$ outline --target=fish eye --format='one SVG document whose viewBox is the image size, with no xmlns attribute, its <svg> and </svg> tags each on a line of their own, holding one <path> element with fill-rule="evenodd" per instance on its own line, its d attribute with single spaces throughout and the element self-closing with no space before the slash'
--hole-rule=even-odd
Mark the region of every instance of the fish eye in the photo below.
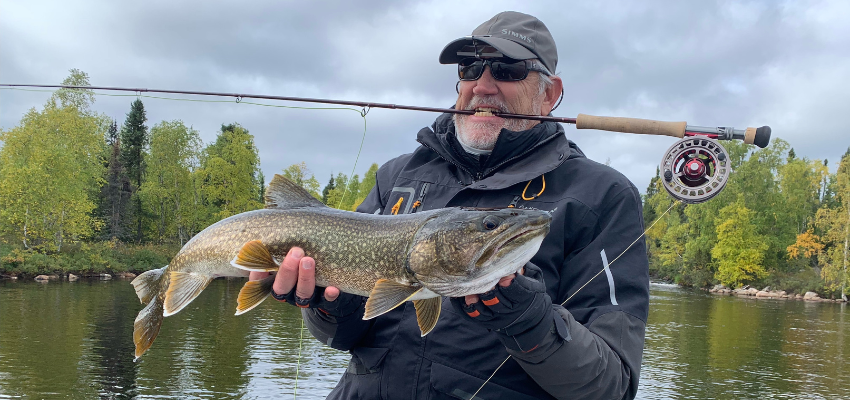
<svg viewBox="0 0 850 400">
<path fill-rule="evenodd" d="M 502 221 L 501 218 L 494 216 L 490 215 L 490 216 L 485 217 L 483 221 L 483 225 L 486 230 L 492 230 L 496 228 L 500 225 Z"/>
</svg>

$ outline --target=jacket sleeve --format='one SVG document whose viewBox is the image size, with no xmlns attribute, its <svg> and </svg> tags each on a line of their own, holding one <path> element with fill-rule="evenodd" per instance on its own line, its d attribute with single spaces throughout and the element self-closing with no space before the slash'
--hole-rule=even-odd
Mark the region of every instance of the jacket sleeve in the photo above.
<svg viewBox="0 0 850 400">
<path fill-rule="evenodd" d="M 569 334 L 563 341 L 554 331 L 536 349 L 529 353 L 509 351 L 521 366 L 542 388 L 555 397 L 561 399 L 587 398 L 602 399 L 634 399 L 636 392 L 644 340 L 645 325 L 643 321 L 623 312 L 615 311 L 600 316 L 586 327 L 575 320 L 570 312 L 555 304 L 557 315 L 565 320 Z"/>
<path fill-rule="evenodd" d="M 302 309 L 302 315 L 308 329 L 317 340 L 335 349 L 347 351 L 354 347 L 368 331 L 372 324 L 373 320 L 364 321 L 362 317 L 364 313 L 365 297 L 349 295 L 353 297 L 344 300 L 360 303 L 359 307 L 353 312 L 346 315 L 338 316 L 329 315 L 314 308 L 308 308 Z M 357 212 L 370 213 L 383 210 L 384 205 L 381 199 L 381 171 L 379 170 L 375 185 L 361 205 L 357 207 Z"/>
<path fill-rule="evenodd" d="M 574 295 L 565 305 L 568 310 L 555 303 L 556 319 L 559 315 L 567 325 L 566 335 L 553 330 L 537 348 L 527 353 L 509 351 L 526 372 L 545 390 L 557 398 L 632 399 L 636 396 L 642 355 L 649 299 L 648 263 L 644 240 L 638 239 L 644 231 L 639 196 L 633 186 L 612 195 L 599 211 L 588 213 L 588 220 L 571 227 L 585 233 L 575 242 L 577 250 L 569 253 L 559 280 L 565 285 L 560 301 Z M 607 252 L 613 261 L 622 252 L 621 257 L 607 267 L 602 251 Z"/>
</svg>

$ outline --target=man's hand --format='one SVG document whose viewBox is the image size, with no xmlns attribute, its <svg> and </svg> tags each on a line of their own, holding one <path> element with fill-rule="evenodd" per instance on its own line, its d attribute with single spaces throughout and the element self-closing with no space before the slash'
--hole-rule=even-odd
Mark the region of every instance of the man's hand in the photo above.
<svg viewBox="0 0 850 400">
<path fill-rule="evenodd" d="M 272 288 L 274 297 L 278 300 L 304 308 L 316 308 L 325 313 L 334 316 L 343 316 L 353 312 L 352 308 L 356 309 L 360 303 L 349 297 L 360 297 L 354 295 L 342 294 L 343 300 L 337 301 L 341 296 L 340 290 L 334 286 L 324 287 L 316 287 L 315 282 L 315 260 L 311 257 L 306 257 L 303 250 L 298 247 L 292 247 L 282 262 L 279 270 L 276 274 Z M 250 272 L 249 280 L 256 280 L 266 278 L 270 273 L 258 272 Z"/>
<path fill-rule="evenodd" d="M 502 278 L 494 288 L 480 295 L 470 295 L 463 298 L 451 298 L 452 303 L 463 317 L 481 324 L 488 329 L 497 333 L 499 338 L 507 348 L 516 351 L 528 352 L 534 349 L 551 330 L 556 317 L 553 310 L 551 299 L 546 293 L 541 270 L 535 265 L 528 263 L 523 274 L 519 275 L 513 274 Z"/>
</svg>

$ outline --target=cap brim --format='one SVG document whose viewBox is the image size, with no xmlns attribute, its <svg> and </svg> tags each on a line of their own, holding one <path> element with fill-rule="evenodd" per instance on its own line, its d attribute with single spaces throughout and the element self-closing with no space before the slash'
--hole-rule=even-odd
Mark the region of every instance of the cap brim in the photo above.
<svg viewBox="0 0 850 400">
<path fill-rule="evenodd" d="M 467 36 L 451 42 L 443 49 L 439 57 L 440 64 L 452 64 L 457 63 L 462 59 L 468 57 L 462 56 L 458 56 L 457 52 L 467 45 L 472 45 L 474 41 L 486 43 L 496 49 L 507 57 L 518 60 L 522 60 L 538 58 L 535 54 L 525 47 L 513 41 L 501 38 L 486 36 Z"/>
</svg>

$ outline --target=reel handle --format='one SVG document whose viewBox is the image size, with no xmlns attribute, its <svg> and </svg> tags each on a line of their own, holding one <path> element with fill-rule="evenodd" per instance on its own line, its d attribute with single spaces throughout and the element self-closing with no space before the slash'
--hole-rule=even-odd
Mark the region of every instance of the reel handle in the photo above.
<svg viewBox="0 0 850 400">
<path fill-rule="evenodd" d="M 641 134 L 660 135 L 681 138 L 688 136 L 704 136 L 719 140 L 742 140 L 748 144 L 753 144 L 761 148 L 768 147 L 771 134 L 771 129 L 768 125 L 757 128 L 736 129 L 731 127 L 711 127 L 691 126 L 684 122 L 669 122 L 634 118 L 614 117 L 602 117 L 583 114 L 579 114 L 576 120 L 576 129 L 592 129 L 617 132 Z"/>
</svg>

